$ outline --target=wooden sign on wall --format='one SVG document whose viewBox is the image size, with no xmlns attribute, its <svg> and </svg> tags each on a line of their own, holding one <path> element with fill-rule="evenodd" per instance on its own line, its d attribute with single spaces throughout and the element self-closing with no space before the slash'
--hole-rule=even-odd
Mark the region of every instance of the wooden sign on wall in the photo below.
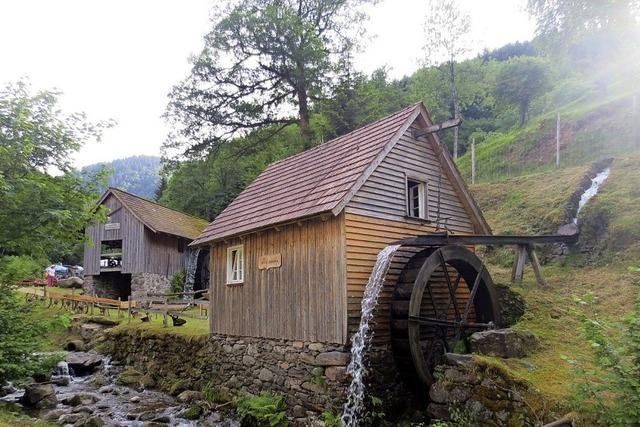
<svg viewBox="0 0 640 427">
<path fill-rule="evenodd" d="M 281 252 L 277 254 L 273 254 L 260 256 L 258 262 L 258 269 L 261 270 L 281 267 L 282 263 L 282 257 Z"/>
<path fill-rule="evenodd" d="M 120 223 L 108 223 L 104 224 L 104 230 L 116 230 L 120 229 Z"/>
</svg>

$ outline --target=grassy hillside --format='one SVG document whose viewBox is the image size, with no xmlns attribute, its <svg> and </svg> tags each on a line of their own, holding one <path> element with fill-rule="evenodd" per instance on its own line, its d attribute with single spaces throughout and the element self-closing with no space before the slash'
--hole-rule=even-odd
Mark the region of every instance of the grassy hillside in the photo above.
<svg viewBox="0 0 640 427">
<path fill-rule="evenodd" d="M 596 361 L 598 347 L 588 335 L 589 325 L 597 325 L 603 329 L 612 346 L 622 345 L 628 335 L 626 321 L 633 312 L 633 305 L 638 295 L 638 274 L 629 271 L 629 267 L 640 265 L 640 156 L 614 159 L 611 175 L 601 188 L 599 194 L 588 203 L 580 215 L 582 245 L 592 248 L 590 253 L 575 253 L 564 259 L 550 262 L 543 267 L 549 286 L 544 289 L 537 287 L 531 269 L 527 268 L 523 285 L 511 287 L 524 296 L 528 304 L 528 312 L 516 327 L 533 331 L 541 340 L 541 349 L 524 361 L 508 360 L 507 365 L 520 376 L 526 379 L 546 395 L 561 403 L 566 411 L 573 409 L 588 415 L 600 402 L 613 407 L 620 396 L 615 387 L 598 401 L 586 399 L 582 388 L 584 384 L 607 384 L 607 373 Z M 554 231 L 557 226 L 565 222 L 565 207 L 591 165 L 584 165 L 559 170 L 536 173 L 472 186 L 472 190 L 483 210 L 484 214 L 496 233 L 544 233 Z M 510 253 L 505 250 L 493 255 L 485 254 L 495 281 L 508 283 L 511 274 L 508 261 L 512 260 Z M 582 421 L 584 426 L 595 423 L 595 415 Z"/>
<path fill-rule="evenodd" d="M 582 238 L 591 240 L 596 246 L 596 251 L 604 263 L 611 261 L 613 257 L 622 257 L 630 262 L 639 262 L 640 256 L 640 156 L 630 156 L 614 160 L 609 179 L 603 184 L 601 193 L 590 203 L 585 206 L 582 222 Z"/>
<path fill-rule="evenodd" d="M 495 234 L 528 234 L 551 233 L 555 232 L 558 226 L 567 222 L 567 205 L 571 197 L 578 187 L 589 169 L 589 164 L 576 167 L 545 171 L 499 181 L 482 183 L 471 186 L 472 192 L 489 222 Z"/>
<path fill-rule="evenodd" d="M 640 146 L 634 142 L 632 137 L 638 117 L 633 118 L 632 107 L 633 100 L 624 89 L 604 94 L 591 94 L 549 112 L 541 112 L 533 117 L 525 128 L 486 134 L 476 147 L 476 171 L 478 181 L 485 182 L 528 173 L 553 170 L 555 166 L 556 144 L 556 113 L 561 114 L 561 166 L 566 167 L 576 166 L 608 157 L 624 156 L 631 152 L 638 152 Z M 471 162 L 470 153 L 468 152 L 458 160 L 458 166 L 465 177 L 470 181 L 471 173 Z"/>
</svg>

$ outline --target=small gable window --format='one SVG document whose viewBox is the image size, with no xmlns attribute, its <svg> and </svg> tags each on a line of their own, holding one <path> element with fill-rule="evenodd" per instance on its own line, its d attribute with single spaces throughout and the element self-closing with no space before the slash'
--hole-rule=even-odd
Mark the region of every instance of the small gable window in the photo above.
<svg viewBox="0 0 640 427">
<path fill-rule="evenodd" d="M 426 182 L 407 177 L 406 183 L 407 195 L 406 194 L 407 206 L 407 215 L 410 217 L 426 219 L 427 217 L 427 187 Z"/>
<path fill-rule="evenodd" d="M 244 256 L 243 245 L 239 245 L 227 248 L 227 284 L 233 284 L 242 283 L 244 280 Z"/>
</svg>

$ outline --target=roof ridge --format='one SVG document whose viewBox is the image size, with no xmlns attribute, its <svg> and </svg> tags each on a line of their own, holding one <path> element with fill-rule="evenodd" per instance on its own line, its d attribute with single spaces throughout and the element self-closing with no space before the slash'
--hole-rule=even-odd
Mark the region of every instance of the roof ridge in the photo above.
<svg viewBox="0 0 640 427">
<path fill-rule="evenodd" d="M 365 131 L 366 129 L 375 125 L 394 116 L 399 115 L 407 110 L 412 109 L 423 103 L 419 101 L 381 118 L 362 126 L 342 135 L 336 137 L 326 142 L 287 157 L 275 161 L 267 166 L 266 170 L 280 163 L 297 157 L 315 150 L 329 146 L 354 133 Z"/>
<path fill-rule="evenodd" d="M 339 164 L 339 162 L 334 162 L 325 174 L 323 174 L 323 177 L 317 180 L 315 184 L 309 192 L 305 198 L 305 201 L 323 182 L 324 178 L 326 178 L 329 174 L 333 172 Z M 373 125 L 380 121 L 387 119 L 393 116 L 399 115 L 406 110 L 410 110 L 416 107 L 416 104 L 405 108 L 395 113 L 377 121 L 370 124 Z M 364 141 L 359 141 L 354 151 L 359 151 Z M 378 153 L 384 149 L 384 146 L 378 150 Z M 365 129 L 368 125 L 356 130 Z M 344 136 L 349 135 L 348 133 Z"/>
<path fill-rule="evenodd" d="M 172 208 L 166 206 L 156 202 L 137 195 L 125 190 L 115 187 L 108 186 L 108 190 L 114 190 L 136 198 L 145 202 L 173 211 L 182 215 L 188 216 L 195 219 L 207 222 L 207 223 L 211 222 L 206 219 L 192 215 L 182 211 Z"/>
</svg>

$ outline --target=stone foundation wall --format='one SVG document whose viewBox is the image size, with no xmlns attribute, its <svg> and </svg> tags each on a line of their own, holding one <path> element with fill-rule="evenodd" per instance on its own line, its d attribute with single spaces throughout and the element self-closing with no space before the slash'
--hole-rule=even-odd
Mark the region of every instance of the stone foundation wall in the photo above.
<svg viewBox="0 0 640 427">
<path fill-rule="evenodd" d="M 133 273 L 131 276 L 131 295 L 135 298 L 143 296 L 147 293 L 162 294 L 167 293 L 170 289 L 171 286 L 169 277 L 162 275 L 151 273 Z"/>
<path fill-rule="evenodd" d="M 144 375 L 150 375 L 159 388 L 175 393 L 190 389 L 198 390 L 211 381 L 220 392 L 233 397 L 245 393 L 258 394 L 263 391 L 286 395 L 288 416 L 303 424 L 311 418 L 317 417 L 324 411 L 341 412 L 350 380 L 345 371 L 351 356 L 345 346 L 319 343 L 255 338 L 219 336 L 203 337 L 188 337 L 172 334 L 150 335 L 147 331 L 131 331 L 109 332 L 106 348 L 100 349 L 110 354 L 113 358 L 137 369 Z M 369 352 L 370 366 L 368 378 L 374 380 L 368 389 L 368 394 L 381 398 L 386 407 L 390 405 L 407 404 L 407 391 L 396 370 L 392 355 L 388 348 L 379 347 Z"/>
<path fill-rule="evenodd" d="M 118 299 L 120 294 L 116 286 L 113 281 L 97 275 L 95 276 L 84 276 L 83 281 L 83 289 L 85 294 L 89 295 L 93 295 L 104 298 Z"/>
<path fill-rule="evenodd" d="M 104 350 L 114 358 L 152 377 L 159 388 L 175 393 L 191 389 L 200 390 L 207 382 L 212 382 L 220 392 L 229 396 L 235 396 L 245 393 L 258 394 L 263 391 L 286 395 L 288 416 L 297 419 L 301 419 L 316 415 L 326 410 L 338 412 L 342 406 L 348 381 L 345 370 L 350 356 L 342 346 L 294 341 L 216 336 L 206 337 L 188 337 L 177 335 L 149 335 L 140 330 L 139 331 L 110 332 Z"/>
</svg>

